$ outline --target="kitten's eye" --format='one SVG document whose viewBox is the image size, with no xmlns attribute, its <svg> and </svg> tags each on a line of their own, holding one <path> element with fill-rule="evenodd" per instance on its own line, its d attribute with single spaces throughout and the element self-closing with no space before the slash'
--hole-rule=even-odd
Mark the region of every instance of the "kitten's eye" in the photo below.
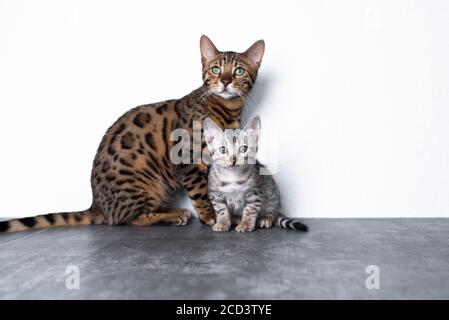
<svg viewBox="0 0 449 320">
<path fill-rule="evenodd" d="M 221 72 L 221 68 L 217 66 L 213 66 L 215 67 L 212 67 L 211 72 L 216 75 L 219 75 Z"/>
<path fill-rule="evenodd" d="M 249 146 L 243 145 L 239 147 L 239 152 L 241 153 L 245 153 L 247 151 L 248 147 Z"/>
<path fill-rule="evenodd" d="M 225 154 L 227 152 L 227 148 L 224 146 L 223 146 L 219 148 L 220 153 Z"/>
<path fill-rule="evenodd" d="M 234 74 L 237 76 L 242 76 L 245 72 L 245 70 L 241 67 L 239 67 L 234 70 Z"/>
</svg>

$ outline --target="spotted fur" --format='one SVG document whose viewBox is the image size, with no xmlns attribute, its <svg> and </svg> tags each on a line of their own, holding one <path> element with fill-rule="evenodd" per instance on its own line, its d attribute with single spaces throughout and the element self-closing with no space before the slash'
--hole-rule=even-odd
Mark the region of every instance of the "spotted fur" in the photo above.
<svg viewBox="0 0 449 320">
<path fill-rule="evenodd" d="M 232 225 L 236 224 L 236 232 L 251 232 L 258 226 L 262 228 L 270 228 L 274 225 L 282 228 L 303 231 L 307 231 L 307 226 L 296 219 L 287 218 L 279 212 L 280 208 L 280 195 L 279 190 L 272 176 L 265 172 L 261 172 L 262 166 L 256 160 L 260 131 L 260 119 L 256 117 L 249 121 L 247 125 L 241 130 L 224 130 L 211 119 L 206 119 L 204 124 L 205 136 L 211 155 L 211 162 L 210 173 L 208 177 L 209 195 L 217 216 L 216 222 L 211 229 L 218 232 L 229 231 Z"/>
<path fill-rule="evenodd" d="M 185 225 L 192 215 L 187 209 L 164 209 L 169 202 L 174 191 L 184 187 L 202 223 L 210 225 L 215 223 L 215 215 L 209 199 L 207 185 L 207 167 L 204 163 L 175 165 L 170 161 L 170 150 L 175 142 L 170 140 L 170 134 L 175 129 L 186 129 L 193 138 L 192 126 L 194 121 L 203 121 L 207 116 L 226 128 L 238 128 L 244 102 L 243 98 L 251 89 L 255 81 L 264 51 L 264 44 L 261 39 L 243 53 L 227 52 L 219 52 L 207 36 L 202 36 L 200 42 L 202 62 L 203 85 L 189 94 L 179 99 L 139 106 L 125 113 L 108 129 L 99 146 L 93 164 L 91 179 L 93 202 L 88 210 L 77 212 L 51 214 L 3 222 L 0 222 L 0 231 L 20 231 L 28 229 L 93 224 L 126 225 L 150 225 L 159 223 L 166 224 Z M 244 68 L 244 74 L 235 75 L 236 67 Z M 220 67 L 220 74 L 212 72 L 212 67 Z M 201 147 L 205 147 L 204 140 Z"/>
</svg>

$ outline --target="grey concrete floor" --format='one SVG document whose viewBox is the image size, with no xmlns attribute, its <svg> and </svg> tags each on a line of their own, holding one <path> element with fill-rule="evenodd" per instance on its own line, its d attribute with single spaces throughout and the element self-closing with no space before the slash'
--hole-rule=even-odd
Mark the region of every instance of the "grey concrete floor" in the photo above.
<svg viewBox="0 0 449 320">
<path fill-rule="evenodd" d="M 195 221 L 186 227 L 121 227 L 95 226 L 42 230 L 11 234 L 0 234 L 0 298 L 7 299 L 191 299 L 449 299 L 449 219 L 305 219 L 311 230 L 308 234 L 277 229 L 261 230 L 244 234 L 235 232 L 217 233 Z M 368 290 L 365 285 L 368 265 L 377 265 L 380 271 L 380 290 Z M 74 264 L 80 269 L 80 288 L 72 290 L 66 288 L 66 267 Z"/>
</svg>

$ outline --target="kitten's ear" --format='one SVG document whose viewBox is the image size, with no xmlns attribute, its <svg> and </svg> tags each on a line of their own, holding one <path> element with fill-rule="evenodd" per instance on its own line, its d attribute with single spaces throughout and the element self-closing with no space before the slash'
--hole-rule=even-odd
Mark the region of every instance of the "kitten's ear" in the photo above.
<svg viewBox="0 0 449 320">
<path fill-rule="evenodd" d="M 264 40 L 258 40 L 258 41 L 254 43 L 251 47 L 244 52 L 243 55 L 247 57 L 247 58 L 251 63 L 253 67 L 257 69 L 260 67 L 261 63 L 264 53 L 265 48 L 265 44 Z"/>
<path fill-rule="evenodd" d="M 259 116 L 255 116 L 250 120 L 248 122 L 243 129 L 245 131 L 253 130 L 256 131 L 260 131 L 261 127 L 261 121 Z"/>
<path fill-rule="evenodd" d="M 202 35 L 200 39 L 201 60 L 202 60 L 203 65 L 205 65 L 213 59 L 220 53 L 213 43 L 212 42 L 206 35 Z"/>
<path fill-rule="evenodd" d="M 205 140 L 209 147 L 210 146 L 211 146 L 213 142 L 217 140 L 223 133 L 222 129 L 211 119 L 210 118 L 206 118 L 203 123 L 204 134 Z"/>
</svg>

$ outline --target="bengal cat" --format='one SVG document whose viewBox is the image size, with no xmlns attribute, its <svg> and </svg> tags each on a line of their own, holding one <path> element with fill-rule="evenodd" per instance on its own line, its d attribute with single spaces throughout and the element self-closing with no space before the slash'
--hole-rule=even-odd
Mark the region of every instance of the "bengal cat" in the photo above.
<svg viewBox="0 0 449 320">
<path fill-rule="evenodd" d="M 85 211 L 62 213 L 54 213 L 8 221 L 0 222 L 0 231 L 20 231 L 32 228 L 41 228 L 95 224 L 124 225 L 147 225 L 160 224 L 185 225 L 191 219 L 191 212 L 186 209 L 165 209 L 174 191 L 184 187 L 201 222 L 212 226 L 215 221 L 215 215 L 209 199 L 207 185 L 207 167 L 203 162 L 175 165 L 170 159 L 170 150 L 176 142 L 170 140 L 171 132 L 175 129 L 185 129 L 193 136 L 193 121 L 202 121 L 206 118 L 211 118 L 223 128 L 239 128 L 241 115 L 245 96 L 252 88 L 257 76 L 264 52 L 264 40 L 259 40 L 243 53 L 219 51 L 208 37 L 203 35 L 200 40 L 203 85 L 180 99 L 139 106 L 126 112 L 108 129 L 99 146 L 93 164 L 91 183 L 93 198 L 91 207 Z M 201 139 L 201 148 L 207 147 L 203 139 Z"/>
</svg>

